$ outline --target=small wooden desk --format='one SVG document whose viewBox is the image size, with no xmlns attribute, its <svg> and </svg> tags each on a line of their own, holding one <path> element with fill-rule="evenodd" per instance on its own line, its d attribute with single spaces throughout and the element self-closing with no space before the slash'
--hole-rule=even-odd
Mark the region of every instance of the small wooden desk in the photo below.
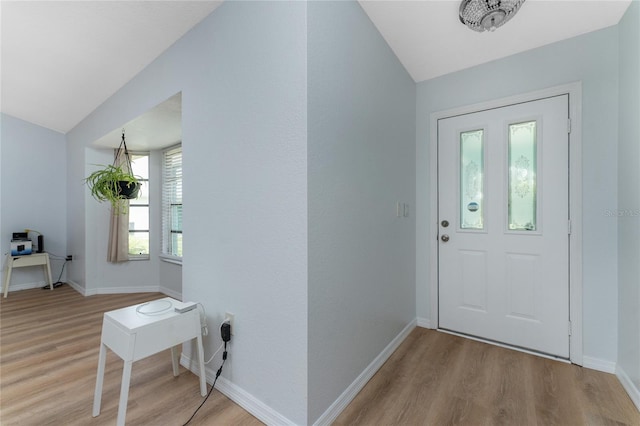
<svg viewBox="0 0 640 426">
<path fill-rule="evenodd" d="M 6 260 L 6 272 L 4 286 L 4 297 L 7 297 L 13 268 L 42 265 L 44 269 L 45 277 L 48 280 L 47 283 L 53 291 L 53 284 L 51 276 L 50 261 L 48 253 L 44 253 L 34 253 L 27 255 L 23 255 L 13 256 L 8 253 Z"/>
<path fill-rule="evenodd" d="M 207 395 L 200 317 L 200 311 L 196 309 L 183 313 L 176 313 L 174 307 L 183 308 L 186 304 L 170 297 L 169 297 L 104 313 L 93 407 L 93 418 L 100 414 L 103 381 L 106 361 L 106 348 L 112 349 L 124 362 L 117 419 L 117 426 L 123 426 L 125 422 L 132 365 L 136 361 L 170 348 L 172 353 L 173 375 L 178 376 L 178 359 L 182 343 L 197 338 L 197 350 L 200 378 L 200 392 L 203 397 Z M 168 309 L 155 312 L 141 309 L 154 304 L 161 307 L 162 303 L 171 305 Z"/>
</svg>

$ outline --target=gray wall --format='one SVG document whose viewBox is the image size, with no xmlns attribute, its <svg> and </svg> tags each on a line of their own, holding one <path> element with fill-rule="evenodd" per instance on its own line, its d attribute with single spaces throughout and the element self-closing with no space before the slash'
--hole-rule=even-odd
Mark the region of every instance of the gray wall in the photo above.
<svg viewBox="0 0 640 426">
<path fill-rule="evenodd" d="M 618 347 L 618 366 L 636 386 L 636 404 L 640 404 L 640 178 L 640 2 L 634 0 L 619 25 L 620 53 L 619 80 L 619 144 L 618 167 L 618 214 L 619 318 Z"/>
<path fill-rule="evenodd" d="M 607 216 L 606 212 L 617 208 L 618 112 L 618 27 L 611 27 L 441 77 L 419 83 L 417 95 L 417 154 L 416 162 L 417 210 L 417 314 L 419 318 L 429 318 L 430 314 L 428 259 L 430 255 L 429 246 L 430 202 L 436 198 L 430 192 L 429 159 L 429 115 L 433 112 L 578 81 L 583 82 L 583 160 L 583 274 L 584 356 L 614 364 L 617 359 L 617 323 L 618 309 L 617 276 L 618 231 L 616 220 Z"/>
<path fill-rule="evenodd" d="M 396 203 L 400 201 L 414 206 L 415 85 L 357 2 L 309 2 L 308 7 L 308 124 L 309 270 L 308 395 L 309 405 L 308 424 L 313 423 L 342 393 L 406 325 L 415 318 L 415 283 L 414 272 L 415 217 L 412 210 L 408 218 L 396 218 Z"/>
<path fill-rule="evenodd" d="M 184 41 L 185 52 L 197 54 L 189 60 L 195 70 L 183 94 L 184 229 L 183 295 L 186 300 L 205 301 L 216 331 L 226 310 L 235 314 L 235 332 L 230 361 L 225 377 L 279 413 L 299 424 L 306 421 L 307 357 L 307 234 L 306 51 L 305 2 L 225 2 Z"/>
<path fill-rule="evenodd" d="M 200 24 L 183 37 L 69 133 L 69 219 L 83 225 L 70 234 L 71 245 L 85 255 L 74 274 L 88 288 L 104 277 L 104 260 L 94 252 L 99 245 L 90 230 L 102 225 L 100 214 L 77 180 L 84 176 L 90 144 L 111 130 L 136 117 L 178 92 L 182 92 L 182 122 L 184 177 L 184 224 L 183 299 L 202 302 L 206 310 L 211 333 L 204 339 L 207 358 L 221 344 L 218 329 L 225 312 L 235 313 L 235 329 L 230 354 L 223 376 L 238 394 L 259 402 L 290 421 L 303 425 L 307 419 L 307 306 L 306 51 L 305 2 L 225 2 Z M 212 365 L 220 363 L 219 355 Z M 137 285 L 133 281 L 121 285 Z"/>
<path fill-rule="evenodd" d="M 55 282 L 60 275 L 67 254 L 66 233 L 66 157 L 65 138 L 63 134 L 35 125 L 5 114 L 0 114 L 0 144 L 2 152 L 0 159 L 0 175 L 2 176 L 0 194 L 0 244 L 2 257 L 0 261 L 4 267 L 5 256 L 10 250 L 10 242 L 13 232 L 23 232 L 26 227 L 43 233 L 45 250 L 50 253 L 52 278 Z M 10 289 L 14 290 L 44 286 L 46 282 L 41 267 L 13 269 Z M 5 275 L 3 270 L 1 281 L 3 287 Z M 34 239 L 37 234 L 30 234 Z"/>
</svg>

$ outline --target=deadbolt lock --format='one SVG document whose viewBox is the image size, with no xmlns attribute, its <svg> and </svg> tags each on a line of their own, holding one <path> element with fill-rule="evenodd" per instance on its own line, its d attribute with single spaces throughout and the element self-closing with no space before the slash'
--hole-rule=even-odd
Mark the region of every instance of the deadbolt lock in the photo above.
<svg viewBox="0 0 640 426">
<path fill-rule="evenodd" d="M 445 228 L 449 226 L 449 222 L 447 220 L 443 220 L 441 223 L 442 227 L 446 227 Z"/>
</svg>

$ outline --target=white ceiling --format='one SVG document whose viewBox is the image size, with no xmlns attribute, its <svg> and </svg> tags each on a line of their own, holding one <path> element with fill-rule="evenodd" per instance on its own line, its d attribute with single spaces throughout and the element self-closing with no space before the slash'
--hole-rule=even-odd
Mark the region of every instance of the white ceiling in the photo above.
<svg viewBox="0 0 640 426">
<path fill-rule="evenodd" d="M 1 42 L 0 82 L 1 86 L 0 111 L 16 117 L 65 134 L 190 29 L 220 5 L 221 1 L 142 1 L 12 1 L 2 0 L 0 4 Z M 477 33 L 463 26 L 458 19 L 459 0 L 360 0 L 359 2 L 415 81 L 421 81 L 598 29 L 617 24 L 632 0 L 527 0 L 517 15 L 494 33 Z M 135 132 L 144 133 L 144 123 L 153 123 L 156 111 L 166 120 L 167 110 L 176 110 L 174 98 L 168 105 L 161 106 L 138 121 L 131 133 L 127 129 L 127 141 L 132 140 L 132 149 L 148 149 L 151 142 L 133 142 Z M 118 144 L 122 129 L 116 129 L 97 144 L 112 147 L 111 139 L 115 136 Z"/>
<path fill-rule="evenodd" d="M 461 24 L 458 17 L 460 0 L 422 0 L 418 1 L 396 0 L 361 0 L 360 4 L 415 81 L 422 81 L 572 37 L 617 24 L 630 4 L 631 0 L 526 0 L 516 15 L 502 27 L 493 32 L 476 33 Z"/>
<path fill-rule="evenodd" d="M 101 148 L 117 148 L 121 142 L 123 129 L 125 132 L 125 137 L 127 148 L 133 151 L 147 151 L 164 148 L 178 143 L 182 141 L 181 113 L 182 109 L 182 94 L 178 93 L 140 116 L 111 131 L 106 135 L 95 141 L 92 145 Z"/>
<path fill-rule="evenodd" d="M 2 1 L 0 5 L 1 33 L 1 112 L 64 133 L 71 129 L 219 5 L 222 1 Z"/>
</svg>

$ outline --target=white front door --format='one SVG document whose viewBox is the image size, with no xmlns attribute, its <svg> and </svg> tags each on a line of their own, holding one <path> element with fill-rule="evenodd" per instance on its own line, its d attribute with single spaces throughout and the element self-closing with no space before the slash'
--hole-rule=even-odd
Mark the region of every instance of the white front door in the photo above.
<svg viewBox="0 0 640 426">
<path fill-rule="evenodd" d="M 438 120 L 439 324 L 440 328 L 569 359 L 569 198 L 568 95 L 562 95 Z"/>
</svg>

